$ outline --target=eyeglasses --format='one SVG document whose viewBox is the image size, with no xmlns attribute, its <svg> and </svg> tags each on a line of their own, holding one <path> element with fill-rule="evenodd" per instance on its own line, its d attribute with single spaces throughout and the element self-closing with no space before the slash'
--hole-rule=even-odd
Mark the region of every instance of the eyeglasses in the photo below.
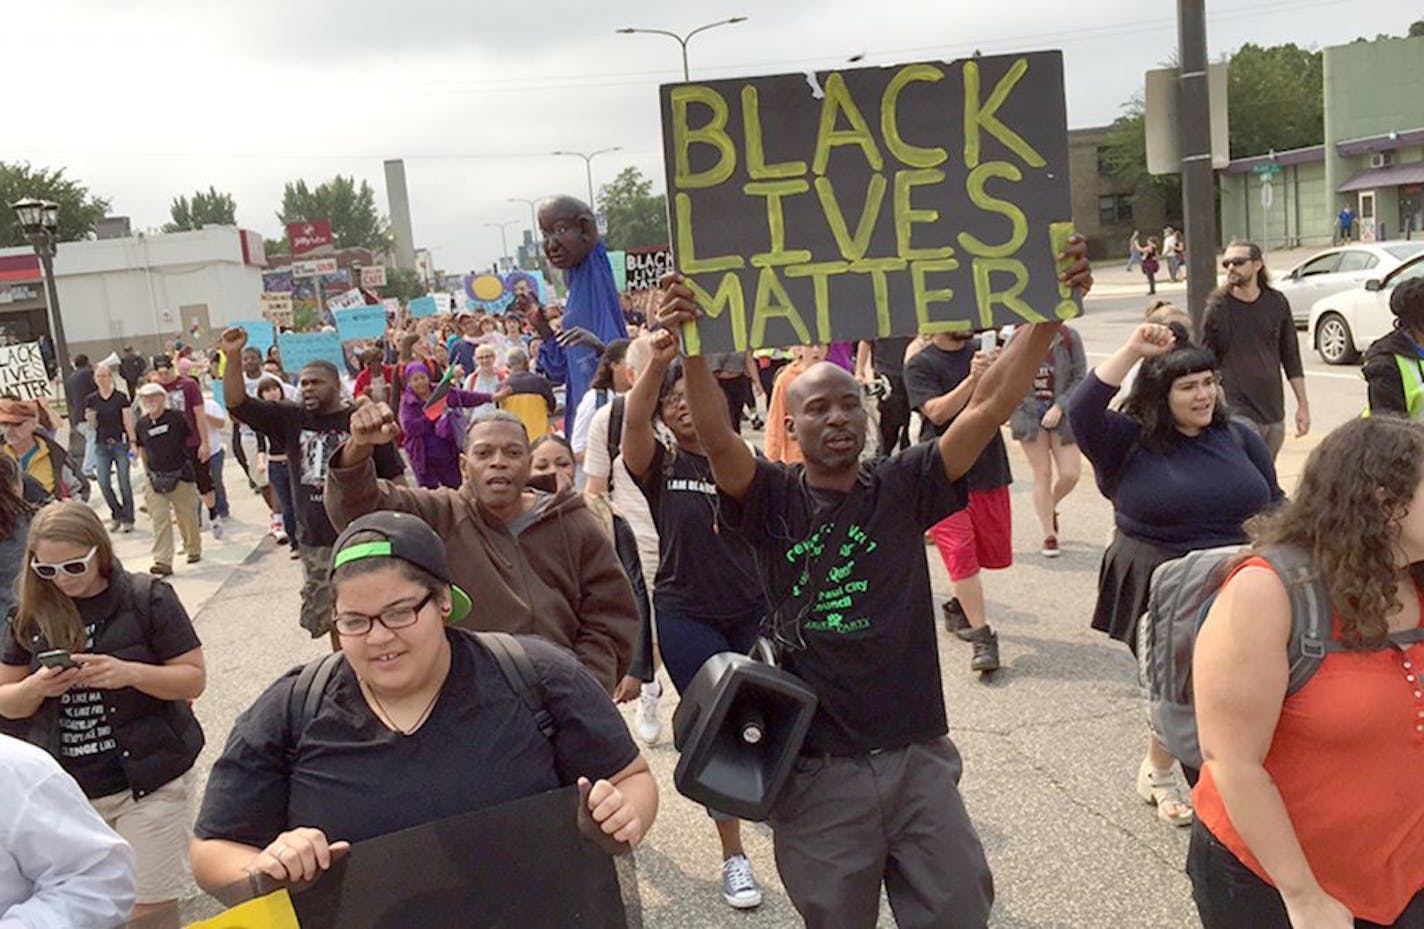
<svg viewBox="0 0 1424 929">
<path fill-rule="evenodd" d="M 363 636 L 369 633 L 373 627 L 374 623 L 378 621 L 389 630 L 395 630 L 411 626 L 417 621 L 420 613 L 434 597 L 434 592 L 429 592 L 417 603 L 412 606 L 391 607 L 375 615 L 352 612 L 339 613 L 334 616 L 333 625 L 339 635 L 349 637 Z"/>
<path fill-rule="evenodd" d="M 37 576 L 44 579 L 53 579 L 61 572 L 71 576 L 79 576 L 85 573 L 97 552 L 97 546 L 93 546 L 84 557 L 57 563 L 45 563 L 32 558 L 31 567 Z"/>
<path fill-rule="evenodd" d="M 1241 266 L 1247 264 L 1254 259 L 1248 258 L 1237 257 L 1223 260 L 1221 265 L 1223 269 L 1228 269 Z"/>
</svg>

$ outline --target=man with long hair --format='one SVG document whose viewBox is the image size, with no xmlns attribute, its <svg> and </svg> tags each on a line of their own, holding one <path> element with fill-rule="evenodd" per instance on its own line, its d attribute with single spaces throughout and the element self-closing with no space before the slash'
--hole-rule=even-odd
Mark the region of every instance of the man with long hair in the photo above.
<svg viewBox="0 0 1424 929">
<path fill-rule="evenodd" d="M 1309 432 L 1311 421 L 1303 368 L 1289 302 L 1271 284 L 1259 246 L 1253 242 L 1233 241 L 1223 254 L 1222 265 L 1227 274 L 1226 283 L 1211 294 L 1205 310 L 1204 345 L 1216 356 L 1231 412 L 1251 421 L 1267 444 L 1273 457 L 1279 453 L 1285 439 L 1285 402 L 1279 372 L 1283 370 L 1296 399 L 1295 434 L 1298 439 Z"/>
</svg>

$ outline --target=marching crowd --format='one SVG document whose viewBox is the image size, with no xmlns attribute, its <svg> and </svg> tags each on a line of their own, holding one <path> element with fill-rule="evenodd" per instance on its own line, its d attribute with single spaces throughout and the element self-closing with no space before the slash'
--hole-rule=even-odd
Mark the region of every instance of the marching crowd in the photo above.
<svg viewBox="0 0 1424 929">
<path fill-rule="evenodd" d="M 0 782 L 11 801 L 0 815 L 0 928 L 109 927 L 135 917 L 173 926 L 188 868 L 204 890 L 312 879 L 363 840 L 575 783 L 604 834 L 634 847 L 655 823 L 660 791 L 637 745 L 660 737 L 658 667 L 681 694 L 711 656 L 768 641 L 781 666 L 816 693 L 816 713 L 770 818 L 779 879 L 807 927 L 873 927 L 883 890 L 901 927 L 985 927 L 995 896 L 989 861 L 957 787 L 963 763 L 948 734 L 926 544 L 944 561 L 954 595 L 939 608 L 946 629 L 972 644 L 971 671 L 992 674 L 1000 659 L 982 574 L 1013 564 L 1006 423 L 1030 464 L 1041 557 L 1059 556 L 1059 511 L 1087 460 L 1115 519 L 1090 623 L 1149 663 L 1157 569 L 1194 552 L 1229 548 L 1216 596 L 1205 599 L 1193 662 L 1197 757 L 1184 757 L 1151 725 L 1134 787 L 1166 823 L 1192 829 L 1186 866 L 1205 927 L 1424 927 L 1424 787 L 1408 775 L 1424 750 L 1424 693 L 1418 682 L 1424 623 L 1424 388 L 1424 279 L 1401 282 L 1390 300 L 1400 328 L 1367 357 L 1371 412 L 1323 438 L 1288 500 L 1273 466 L 1287 428 L 1282 374 L 1295 394 L 1295 434 L 1311 424 L 1292 322 L 1254 244 L 1232 243 L 1198 343 L 1182 308 L 1155 302 L 1118 351 L 1089 370 L 1080 336 L 1061 323 L 707 357 L 681 355 L 678 332 L 703 311 L 681 276 L 668 275 L 654 319 L 629 321 L 615 292 L 591 211 L 570 197 L 540 207 L 545 253 L 571 285 L 563 306 L 546 306 L 526 287 L 508 314 L 395 319 L 384 341 L 355 347 L 349 368 L 317 361 L 289 374 L 239 328 L 223 332 L 213 362 L 215 403 L 170 355 L 115 370 L 78 358 L 68 408 L 87 417 L 80 444 L 62 448 L 42 404 L 0 398 L 0 569 L 9 620 L 0 639 L 0 724 Z M 272 682 L 231 728 L 189 829 L 193 765 L 206 738 L 191 707 L 207 683 L 202 644 L 172 587 L 175 521 L 188 563 L 202 560 L 202 519 L 222 538 L 224 448 L 231 447 L 304 573 L 299 623 L 333 652 Z M 1328 633 L 1303 683 L 1292 664 L 1297 602 L 1272 556 L 1300 550 L 1327 607 Z M 721 846 L 723 899 L 740 910 L 762 902 L 736 818 L 708 809 Z M 130 449 L 140 459 L 154 544 L 147 571 L 121 565 L 110 536 L 136 528 Z M 1065 252 L 1063 282 L 1086 291 L 1093 284 L 1081 239 Z M 741 436 L 760 395 L 766 409 L 764 450 Z M 88 479 L 99 483 L 111 521 L 85 502 Z M 534 698 L 506 673 L 507 659 L 528 670 Z M 639 703 L 631 734 L 616 703 Z"/>
</svg>

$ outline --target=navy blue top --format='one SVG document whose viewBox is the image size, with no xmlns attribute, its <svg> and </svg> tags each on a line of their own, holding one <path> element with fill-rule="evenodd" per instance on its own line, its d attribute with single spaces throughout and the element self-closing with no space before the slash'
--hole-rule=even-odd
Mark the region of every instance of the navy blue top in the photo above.
<svg viewBox="0 0 1424 929">
<path fill-rule="evenodd" d="M 1271 453 L 1255 430 L 1244 424 L 1211 426 L 1192 438 L 1182 434 L 1169 453 L 1160 454 L 1139 443 L 1142 429 L 1138 420 L 1107 408 L 1117 389 L 1090 372 L 1069 400 L 1068 415 L 1079 446 L 1094 467 L 1100 489 L 1113 501 L 1116 528 L 1131 538 L 1171 550 L 1186 551 L 1243 543 L 1247 540 L 1241 524 L 1251 516 L 1282 500 Z"/>
</svg>

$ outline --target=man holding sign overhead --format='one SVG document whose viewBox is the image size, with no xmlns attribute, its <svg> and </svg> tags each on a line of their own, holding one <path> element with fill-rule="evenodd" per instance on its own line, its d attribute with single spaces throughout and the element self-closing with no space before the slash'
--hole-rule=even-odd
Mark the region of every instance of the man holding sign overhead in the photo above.
<svg viewBox="0 0 1424 929">
<path fill-rule="evenodd" d="M 882 884 L 900 926 L 982 929 L 988 922 L 994 889 L 984 851 L 958 791 L 962 760 L 948 736 L 923 532 L 968 503 L 965 476 L 1025 394 L 1062 320 L 1080 312 L 1071 288 L 1091 286 L 1084 241 L 1068 237 L 1067 153 L 1060 56 L 1041 54 L 663 87 L 662 96 L 677 261 L 683 273 L 665 277 L 658 351 L 671 352 L 676 331 L 686 351 L 687 407 L 718 487 L 721 524 L 740 532 L 754 547 L 771 608 L 762 626 L 784 668 L 816 692 L 819 704 L 792 774 L 771 815 L 777 865 L 788 894 L 809 929 L 868 929 L 877 923 Z M 731 426 L 723 394 L 703 353 L 983 328 L 1010 321 L 1033 322 L 984 374 L 967 405 L 938 438 L 877 461 L 861 463 L 869 423 L 861 384 L 829 362 L 809 366 L 787 390 L 787 431 L 799 442 L 805 464 L 787 466 L 756 459 Z"/>
<path fill-rule="evenodd" d="M 226 404 L 233 417 L 284 448 L 289 456 L 290 481 L 297 512 L 298 545 L 305 577 L 302 593 L 301 625 L 315 638 L 329 634 L 331 619 L 331 596 L 327 580 L 332 547 L 337 535 L 324 509 L 324 486 L 328 463 L 338 446 L 349 437 L 352 408 L 343 400 L 337 367 L 329 361 L 311 360 L 300 369 L 298 388 L 301 402 L 269 401 L 247 395 L 240 360 L 248 338 L 243 328 L 230 328 L 223 332 L 220 345 L 227 359 L 223 387 Z M 380 448 L 374 457 L 377 475 L 392 480 L 403 474 L 404 466 L 392 445 Z"/>
</svg>

